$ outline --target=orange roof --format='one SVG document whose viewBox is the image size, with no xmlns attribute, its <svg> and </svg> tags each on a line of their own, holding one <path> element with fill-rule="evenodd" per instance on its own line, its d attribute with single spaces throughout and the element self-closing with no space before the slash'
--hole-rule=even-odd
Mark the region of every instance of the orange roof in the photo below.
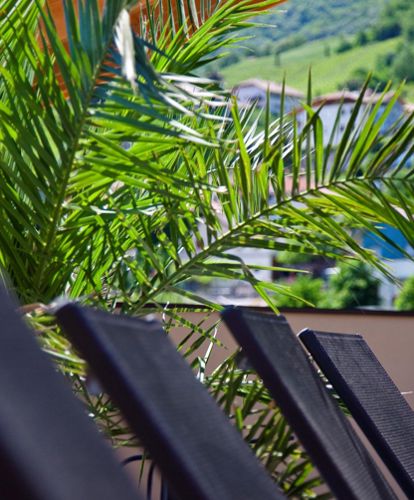
<svg viewBox="0 0 414 500">
<path fill-rule="evenodd" d="M 57 31 L 66 48 L 68 47 L 64 10 L 63 4 L 63 0 L 46 0 L 46 3 L 49 8 L 57 29 Z M 162 13 L 162 19 L 164 23 L 168 21 L 171 6 L 173 10 L 173 17 L 176 23 L 178 19 L 177 8 L 177 2 L 169 0 L 159 0 L 154 8 L 154 18 L 159 19 Z M 133 29 L 139 33 L 141 16 L 147 14 L 147 5 L 155 4 L 157 0 L 138 0 L 135 6 L 130 10 L 131 22 Z M 273 6 L 277 6 L 287 0 L 274 0 L 270 6 L 264 8 L 261 4 L 261 0 L 250 0 L 251 5 L 258 4 L 257 11 L 265 10 Z M 209 5 L 210 12 L 212 12 L 219 0 L 210 0 Z M 198 13 L 201 14 L 201 0 L 195 0 L 195 5 Z M 184 2 L 183 4 L 186 15 L 190 17 L 188 3 Z M 99 8 L 102 10 L 106 0 L 97 0 Z M 76 11 L 77 9 L 77 3 L 74 1 Z"/>
<path fill-rule="evenodd" d="M 45 0 L 51 12 L 61 39 L 65 42 L 66 40 L 66 32 L 63 3 L 63 0 Z M 176 20 L 177 10 L 177 3 L 169 0 L 160 0 L 155 8 L 154 16 L 157 18 L 163 13 L 163 22 L 167 21 L 170 6 L 172 7 L 175 20 Z M 130 11 L 132 26 L 138 31 L 140 23 L 140 15 L 147 13 L 147 0 L 138 0 L 135 5 Z M 211 0 L 209 3 L 209 9 L 212 11 L 217 4 L 219 0 Z M 195 5 L 198 13 L 200 14 L 201 10 L 201 0 L 195 0 Z M 285 0 L 274 0 L 271 6 L 276 6 L 287 1 Z M 183 7 L 187 15 L 189 14 L 188 3 L 184 2 Z M 262 0 L 250 0 L 250 5 L 260 4 Z M 98 5 L 102 10 L 105 0 L 98 0 Z M 269 9 L 270 7 L 257 6 L 257 11 Z M 157 2 L 154 0 L 149 0 L 148 4 L 152 5 Z M 160 4 L 162 5 L 162 9 L 160 9 Z M 76 1 L 75 4 L 76 9 Z"/>
</svg>

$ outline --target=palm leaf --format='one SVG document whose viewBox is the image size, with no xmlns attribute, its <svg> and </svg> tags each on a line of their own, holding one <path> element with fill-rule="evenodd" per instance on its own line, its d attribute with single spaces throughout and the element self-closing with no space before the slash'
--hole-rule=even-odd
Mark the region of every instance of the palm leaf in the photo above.
<svg viewBox="0 0 414 500">
<path fill-rule="evenodd" d="M 248 18 L 273 1 L 259 3 L 224 1 L 213 7 L 206 0 L 199 12 L 191 2 L 169 1 L 170 24 L 161 26 L 155 10 L 147 7 L 148 24 L 142 15 L 141 34 L 135 36 L 136 92 L 123 77 L 120 58 L 115 49 L 113 33 L 125 4 L 119 0 L 108 0 L 102 15 L 96 2 L 80 2 L 79 14 L 66 0 L 68 46 L 59 38 L 52 17 L 39 3 L 20 0 L 16 4 L 4 0 L 2 4 L 9 14 L 0 23 L 2 43 L 0 73 L 0 209 L 2 213 L 0 263 L 23 302 L 49 302 L 62 293 L 112 310 L 120 304 L 124 313 L 159 312 L 168 330 L 180 325 L 187 329 L 179 347 L 203 376 L 237 426 L 252 438 L 252 446 L 285 488 L 293 494 L 306 494 L 317 484 L 308 479 L 309 462 L 299 451 L 286 424 L 259 382 L 251 383 L 230 358 L 211 375 L 206 368 L 212 348 L 221 348 L 216 338 L 216 324 L 188 319 L 185 305 L 167 310 L 163 302 L 173 295 L 204 306 L 210 312 L 221 308 L 214 299 L 198 295 L 185 286 L 195 276 L 245 281 L 276 311 L 278 293 L 290 293 L 278 283 L 264 282 L 255 276 L 256 266 L 246 264 L 239 255 L 238 248 L 284 250 L 328 256 L 339 259 L 361 259 L 388 273 L 377 257 L 356 242 L 351 229 L 369 231 L 383 238 L 380 225 L 389 224 L 400 229 L 412 246 L 413 166 L 409 164 L 414 130 L 411 117 L 397 123 L 385 139 L 380 126 L 391 112 L 392 104 L 367 110 L 357 129 L 353 127 L 365 100 L 362 93 L 337 148 L 331 136 L 325 149 L 320 112 L 307 105 L 307 122 L 302 130 L 293 115 L 271 122 L 269 110 L 265 111 L 265 129 L 260 131 L 254 108 L 243 110 L 212 82 L 194 75 L 195 70 L 210 59 L 217 57 L 216 50 L 232 43 L 227 35 L 250 24 Z M 85 368 L 48 317 L 33 315 L 44 346 L 66 372 L 75 374 L 75 386 L 85 395 L 90 410 L 117 442 L 126 432 L 113 405 L 104 398 L 89 398 L 85 387 Z M 252 415 L 258 416 L 251 428 L 247 423 Z M 205 347 L 205 360 L 195 354 Z"/>
</svg>

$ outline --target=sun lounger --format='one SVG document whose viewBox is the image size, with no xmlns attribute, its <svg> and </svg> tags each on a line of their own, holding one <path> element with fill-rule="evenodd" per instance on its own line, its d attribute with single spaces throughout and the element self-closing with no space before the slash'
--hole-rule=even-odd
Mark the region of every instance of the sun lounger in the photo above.
<svg viewBox="0 0 414 500">
<path fill-rule="evenodd" d="M 105 389 L 123 413 L 132 429 L 141 440 L 157 464 L 173 492 L 180 500 L 268 500 L 285 498 L 239 434 L 202 385 L 195 377 L 190 367 L 178 352 L 158 322 L 148 322 L 143 320 L 80 307 L 74 304 L 68 304 L 57 311 L 57 318 L 75 346 L 85 358 Z"/>
<path fill-rule="evenodd" d="M 414 413 L 361 335 L 341 334 L 315 331 L 307 329 L 300 332 L 299 337 L 331 384 L 348 408 L 355 420 L 369 439 L 381 458 L 388 467 L 403 490 L 409 498 L 414 498 Z"/>
<path fill-rule="evenodd" d="M 137 500 L 141 497 L 130 482 L 109 446 L 99 434 L 92 420 L 88 417 L 79 400 L 72 394 L 70 385 L 56 369 L 37 343 L 34 332 L 29 330 L 16 311 L 16 303 L 7 293 L 4 287 L 0 285 L 0 393 L 1 397 L 0 412 L 0 498 L 14 500 Z"/>
<path fill-rule="evenodd" d="M 284 317 L 234 308 L 227 308 L 223 314 L 223 318 L 248 358 L 276 401 L 287 420 L 318 468 L 336 498 L 346 500 L 363 500 L 396 498 L 392 491 L 337 404 L 328 392 L 321 379 L 307 357 L 305 352 Z"/>
</svg>

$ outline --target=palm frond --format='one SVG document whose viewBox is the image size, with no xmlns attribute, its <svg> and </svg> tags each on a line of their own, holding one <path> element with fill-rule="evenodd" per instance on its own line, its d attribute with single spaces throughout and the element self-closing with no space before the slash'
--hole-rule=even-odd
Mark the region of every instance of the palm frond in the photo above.
<svg viewBox="0 0 414 500">
<path fill-rule="evenodd" d="M 217 50 L 232 43 L 228 35 L 249 24 L 248 18 L 276 2 L 225 1 L 215 3 L 172 0 L 167 3 L 168 25 L 159 23 L 165 17 L 156 15 L 166 4 L 146 8 L 134 39 L 135 68 L 134 85 L 124 80 L 121 59 L 114 43 L 114 31 L 126 3 L 120 0 L 108 0 L 101 14 L 96 1 L 80 1 L 78 14 L 69 0 L 65 0 L 67 45 L 59 37 L 52 17 L 40 2 L 2 0 L 8 16 L 1 20 L 0 109 L 0 209 L 3 217 L 0 238 L 0 264 L 23 302 L 49 302 L 61 293 L 114 310 L 121 303 L 122 311 L 135 314 L 159 313 L 167 330 L 179 325 L 187 330 L 178 346 L 209 385 L 240 430 L 250 436 L 257 453 L 292 495 L 307 492 L 319 481 L 308 478 L 309 462 L 300 454 L 299 463 L 289 459 L 298 454 L 296 441 L 290 441 L 291 432 L 259 382 L 252 382 L 230 359 L 212 374 L 205 369 L 212 346 L 222 347 L 216 338 L 216 324 L 188 319 L 185 306 L 167 309 L 164 303 L 171 295 L 216 311 L 222 306 L 214 299 L 199 295 L 186 286 L 193 276 L 245 281 L 276 311 L 278 293 L 291 293 L 279 283 L 261 281 L 254 272 L 261 267 L 245 263 L 238 249 L 287 250 L 344 259 L 362 259 L 391 276 L 381 261 L 357 242 L 353 230 L 369 231 L 384 239 L 380 225 L 388 224 L 399 229 L 413 246 L 413 116 L 397 122 L 385 137 L 381 131 L 397 97 L 386 105 L 380 100 L 369 109 L 365 108 L 364 88 L 338 144 L 334 140 L 340 123 L 338 118 L 330 138 L 324 137 L 320 109 L 312 109 L 310 100 L 305 104 L 306 124 L 300 125 L 295 114 L 272 121 L 267 108 L 262 131 L 253 108 L 244 109 L 211 82 L 194 74 L 196 68 L 218 55 Z M 86 395 L 84 366 L 48 317 L 33 315 L 45 349 L 57 360 L 63 370 L 76 377 L 75 386 Z M 116 440 L 125 432 L 114 407 L 104 397 L 86 400 L 92 412 L 102 416 L 102 424 Z M 247 423 L 258 403 L 261 409 L 252 428 Z M 205 360 L 198 352 L 207 345 Z"/>
</svg>

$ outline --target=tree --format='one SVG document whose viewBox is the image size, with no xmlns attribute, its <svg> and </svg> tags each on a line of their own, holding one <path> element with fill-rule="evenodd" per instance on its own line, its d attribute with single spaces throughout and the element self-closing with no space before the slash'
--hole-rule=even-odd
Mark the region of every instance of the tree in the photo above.
<svg viewBox="0 0 414 500">
<path fill-rule="evenodd" d="M 345 309 L 379 304 L 379 279 L 372 277 L 372 269 L 370 269 L 363 262 L 356 264 L 352 264 L 344 263 L 338 266 L 338 272 L 331 277 L 326 295 L 327 297 L 324 303 L 325 307 Z"/>
<path fill-rule="evenodd" d="M 405 13 L 405 14 L 404 18 L 402 22 L 402 30 L 403 38 L 404 38 L 406 42 L 411 43 L 414 41 L 414 26 L 413 19 L 414 9 L 411 5 L 410 11 Z"/>
<path fill-rule="evenodd" d="M 414 50 L 408 45 L 403 44 L 398 52 L 395 57 L 392 67 L 393 74 L 400 80 L 414 81 Z"/>
<path fill-rule="evenodd" d="M 338 86 L 338 90 L 343 90 L 341 89 L 346 88 L 352 91 L 359 91 L 363 87 L 367 80 L 368 75 L 368 71 L 363 68 L 358 68 L 354 70 L 349 78 Z M 368 85 L 369 88 L 378 92 L 382 92 L 387 88 L 389 80 L 388 73 L 385 69 L 382 69 L 382 65 L 379 63 L 377 63 L 377 68 L 374 74 L 370 77 Z"/>
<path fill-rule="evenodd" d="M 275 51 L 274 62 L 275 66 L 280 66 L 281 62 L 281 54 L 278 49 Z"/>
<path fill-rule="evenodd" d="M 404 283 L 402 288 L 400 292 L 395 301 L 395 306 L 397 310 L 404 311 L 410 311 L 414 310 L 414 276 L 410 276 Z"/>
<path fill-rule="evenodd" d="M 414 81 L 414 71 L 413 67 L 414 61 L 414 51 L 412 48 L 412 44 L 414 40 L 414 26 L 413 21 L 414 9 L 412 5 L 399 15 L 402 37 L 403 41 L 397 48 L 397 49 L 391 63 L 391 68 L 392 76 L 400 80 Z"/>
<path fill-rule="evenodd" d="M 401 34 L 401 24 L 398 19 L 392 18 L 387 18 L 389 19 L 384 19 L 377 24 L 373 30 L 373 38 L 376 40 L 381 41 L 396 37 Z"/>
<path fill-rule="evenodd" d="M 319 305 L 323 295 L 322 289 L 323 285 L 323 280 L 319 278 L 313 278 L 312 276 L 304 275 L 300 275 L 293 280 L 289 287 L 289 294 L 280 295 L 276 302 L 278 307 L 282 308 L 285 307 L 299 308 L 306 307 L 316 307 Z"/>
<path fill-rule="evenodd" d="M 367 33 L 364 31 L 360 31 L 356 36 L 355 41 L 355 45 L 358 46 L 364 46 L 368 44 L 369 43 L 369 39 Z"/>
<path fill-rule="evenodd" d="M 0 258 L 4 278 L 32 313 L 28 318 L 42 334 L 37 337 L 82 395 L 100 426 L 115 443 L 127 434 L 112 404 L 104 398 L 91 399 L 85 388 L 85 367 L 52 320 L 37 304 L 48 304 L 62 294 L 112 311 L 120 303 L 121 313 L 142 315 L 152 311 L 161 314 L 167 331 L 177 324 L 188 330 L 180 345 L 188 356 L 205 345 L 206 359 L 197 358 L 192 365 L 203 372 L 211 347 L 219 349 L 214 340 L 215 326 L 206 321 L 194 324 L 185 317 L 186 307 L 164 308 L 165 294 L 175 294 L 207 308 L 206 317 L 221 305 L 185 288 L 186 282 L 195 276 L 244 280 L 276 311 L 275 293 L 284 293 L 285 287 L 255 278 L 255 266 L 244 263 L 236 250 L 241 247 L 295 251 L 334 258 L 361 259 L 386 272 L 375 256 L 357 245 L 348 229 L 355 226 L 377 233 L 377 223 L 396 225 L 414 242 L 410 221 L 414 198 L 400 198 L 401 185 L 411 185 L 411 167 L 404 178 L 397 178 L 413 130 L 412 117 L 397 126 L 389 140 L 372 155 L 381 140 L 380 127 L 372 126 L 374 115 L 354 133 L 350 122 L 332 159 L 333 145 L 324 150 L 319 113 L 308 112 L 307 125 L 299 132 L 292 116 L 272 123 L 266 112 L 262 130 L 253 119 L 254 108 L 241 110 L 214 82 L 195 76 L 198 68 L 219 56 L 216 50 L 232 43 L 236 29 L 250 25 L 248 19 L 274 0 L 257 4 L 227 0 L 209 9 L 211 2 L 204 2 L 203 15 L 188 9 L 193 3 L 167 2 L 172 10 L 167 24 L 150 11 L 139 27 L 130 59 L 122 60 L 114 42 L 114 29 L 118 34 L 118 47 L 131 38 L 122 0 L 107 0 L 102 18 L 94 1 L 83 1 L 78 24 L 71 2 L 67 2 L 68 49 L 60 43 L 51 17 L 31 0 L 4 0 L 0 24 L 0 178 L 0 204 L 2 215 Z M 251 385 L 245 374 L 236 371 L 232 354 L 205 382 L 230 416 L 235 404 L 239 405 L 238 426 L 245 431 L 255 417 L 263 439 L 255 450 L 288 494 L 307 495 L 319 480 L 306 478 L 311 467 L 277 409 L 268 404 L 270 398 L 259 381 Z M 189 20 L 174 21 L 174 12 L 187 12 Z M 392 103 L 383 109 L 380 120 L 385 119 Z M 219 387 L 215 383 L 217 372 L 221 375 Z M 262 404 L 260 414 L 255 412 L 256 404 Z"/>
<path fill-rule="evenodd" d="M 353 46 L 351 42 L 345 38 L 343 37 L 341 37 L 337 46 L 335 50 L 338 53 L 342 53 L 351 50 Z"/>
</svg>

